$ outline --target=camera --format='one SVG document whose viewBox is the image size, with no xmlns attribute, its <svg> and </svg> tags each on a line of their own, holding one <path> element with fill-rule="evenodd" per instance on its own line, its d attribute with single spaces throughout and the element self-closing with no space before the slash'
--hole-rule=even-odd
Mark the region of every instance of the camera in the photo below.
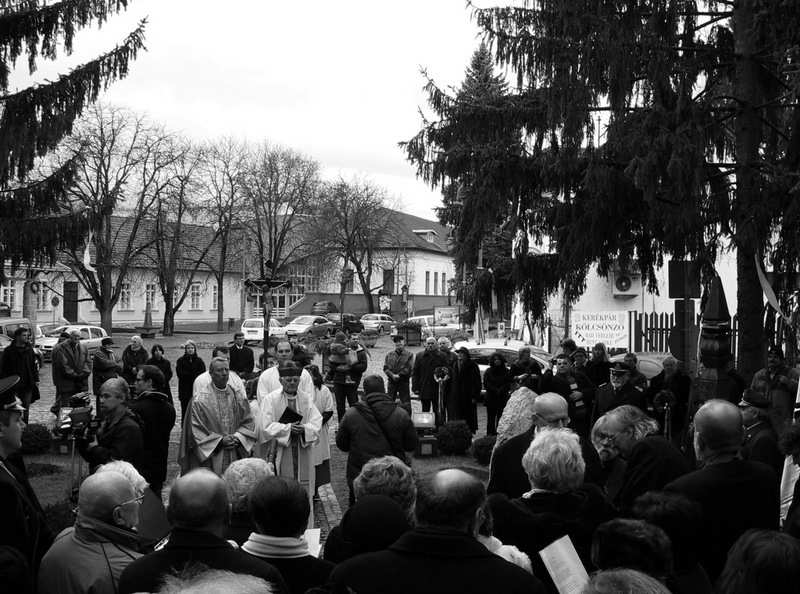
<svg viewBox="0 0 800 594">
<path fill-rule="evenodd" d="M 94 437 L 100 424 L 100 420 L 92 416 L 91 393 L 83 392 L 74 395 L 70 398 L 69 407 L 65 407 L 61 409 L 57 432 L 66 438 L 83 439 L 91 441 Z"/>
</svg>

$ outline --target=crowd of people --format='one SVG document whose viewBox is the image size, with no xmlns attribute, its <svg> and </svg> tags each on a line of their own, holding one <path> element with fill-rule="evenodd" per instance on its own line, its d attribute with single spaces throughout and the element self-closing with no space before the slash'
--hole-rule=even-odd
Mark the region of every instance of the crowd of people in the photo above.
<svg viewBox="0 0 800 594">
<path fill-rule="evenodd" d="M 52 353 L 56 411 L 87 390 L 91 374 L 100 428 L 75 434 L 78 452 L 89 463 L 90 475 L 79 485 L 74 526 L 52 533 L 19 453 L 28 407 L 37 397 L 38 368 L 30 368 L 29 337 L 21 330 L 0 370 L 0 583 L 11 592 L 67 593 L 198 592 L 368 593 L 373 592 L 560 592 L 577 580 L 582 592 L 708 593 L 795 592 L 800 579 L 800 425 L 793 420 L 798 374 L 774 347 L 748 389 L 740 380 L 721 398 L 702 401 L 691 397 L 691 380 L 669 356 L 661 373 L 649 379 L 639 372 L 634 354 L 613 365 L 602 343 L 588 353 L 567 339 L 549 369 L 544 369 L 525 347 L 511 366 L 496 352 L 482 376 L 467 348 L 454 351 L 447 338 L 429 338 L 416 358 L 399 338 L 384 360 L 384 375 L 368 374 L 364 347 L 337 333 L 320 370 L 302 346 L 281 340 L 259 363 L 239 332 L 230 346 L 216 346 L 207 367 L 190 340 L 175 365 L 181 417 L 169 386 L 172 369 L 158 343 L 147 350 L 137 335 L 118 357 L 111 337 L 90 358 L 77 335 L 67 334 Z M 477 405 L 483 398 L 487 411 L 486 436 L 496 436 L 487 485 L 467 471 L 451 467 L 418 475 L 411 469 L 418 438 L 411 414 L 412 393 L 438 421 L 459 420 L 478 433 Z M 320 551 L 314 542 L 314 500 L 320 486 L 330 481 L 330 442 L 345 453 L 349 504 L 339 525 L 331 528 Z M 170 432 L 180 418 L 179 471 L 162 505 L 167 475 Z M 338 423 L 334 436 L 327 427 L 336 412 Z"/>
</svg>

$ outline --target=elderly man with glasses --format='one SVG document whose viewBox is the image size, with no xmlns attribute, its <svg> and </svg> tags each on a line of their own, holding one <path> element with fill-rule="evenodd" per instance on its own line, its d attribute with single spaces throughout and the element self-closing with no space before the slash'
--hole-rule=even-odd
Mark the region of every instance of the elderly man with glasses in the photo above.
<svg viewBox="0 0 800 594">
<path fill-rule="evenodd" d="M 567 400 L 556 393 L 549 392 L 537 396 L 534 401 L 532 418 L 534 423 L 529 430 L 505 442 L 496 448 L 492 457 L 489 483 L 487 489 L 488 493 L 503 493 L 511 499 L 518 498 L 530 489 L 530 482 L 522 466 L 521 461 L 537 433 L 543 428 L 566 428 L 570 423 Z M 585 463 L 583 482 L 598 483 L 601 471 L 597 453 L 588 441 L 582 439 L 580 444 Z"/>
<path fill-rule="evenodd" d="M 77 516 L 74 526 L 67 528 L 56 537 L 55 542 L 43 558 L 38 577 L 38 592 L 42 594 L 56 593 L 65 594 L 92 592 L 117 592 L 121 572 L 133 561 L 142 556 L 138 551 L 138 536 L 135 530 L 139 517 L 139 507 L 144 495 L 136 492 L 127 478 L 121 473 L 110 471 L 91 475 L 82 483 L 79 492 Z"/>
<path fill-rule="evenodd" d="M 626 405 L 615 408 L 598 419 L 592 430 L 592 439 L 601 455 L 601 459 L 610 460 L 619 457 L 627 462 L 620 486 L 613 503 L 624 513 L 630 510 L 636 498 L 648 491 L 663 489 L 668 483 L 690 471 L 690 465 L 681 452 L 666 439 L 658 434 L 659 428 L 658 423 L 635 406 Z"/>
</svg>

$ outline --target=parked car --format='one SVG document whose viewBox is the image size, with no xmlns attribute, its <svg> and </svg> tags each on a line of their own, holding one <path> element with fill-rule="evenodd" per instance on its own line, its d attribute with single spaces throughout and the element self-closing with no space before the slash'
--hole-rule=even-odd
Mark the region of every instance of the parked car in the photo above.
<svg viewBox="0 0 800 594">
<path fill-rule="evenodd" d="M 414 316 L 407 318 L 406 322 L 419 324 L 421 328 L 422 339 L 432 336 L 437 337 L 443 336 L 450 337 L 455 334 L 464 332 L 459 324 L 436 323 L 433 315 L 425 315 L 421 316 Z"/>
<path fill-rule="evenodd" d="M 643 374 L 649 381 L 663 370 L 663 360 L 671 354 L 664 352 L 635 352 L 638 362 L 637 367 L 639 372 Z M 612 363 L 620 362 L 624 362 L 625 353 L 620 353 L 609 358 Z"/>
<path fill-rule="evenodd" d="M 45 361 L 51 361 L 53 347 L 57 344 L 58 338 L 62 332 L 70 332 L 77 329 L 81 335 L 80 342 L 87 346 L 90 355 L 100 348 L 102 339 L 108 335 L 102 327 L 86 325 L 62 325 L 57 327 L 45 335 L 38 344 L 43 353 Z"/>
<path fill-rule="evenodd" d="M 519 349 L 525 346 L 531 349 L 531 358 L 540 364 L 543 370 L 547 370 L 551 368 L 550 362 L 552 358 L 548 352 L 541 348 L 518 341 L 510 341 L 506 342 L 502 339 L 490 339 L 480 344 L 470 341 L 459 341 L 454 344 L 454 349 L 465 347 L 469 350 L 471 359 L 477 363 L 482 377 L 488 367 L 490 356 L 499 351 L 505 359 L 509 367 L 518 360 Z"/>
<path fill-rule="evenodd" d="M 297 337 L 314 337 L 333 336 L 336 330 L 335 324 L 323 316 L 307 315 L 302 315 L 297 317 L 286 325 L 285 330 L 288 337 L 296 336 Z"/>
<path fill-rule="evenodd" d="M 376 330 L 380 334 L 387 334 L 391 333 L 395 322 L 393 318 L 386 314 L 366 314 L 359 318 L 365 330 L 372 329 Z"/>
<path fill-rule="evenodd" d="M 325 317 L 336 325 L 336 331 L 341 330 L 347 334 L 354 333 L 361 333 L 364 329 L 364 325 L 355 314 L 347 313 L 328 313 Z"/>
<path fill-rule="evenodd" d="M 244 320 L 241 326 L 241 331 L 244 335 L 245 340 L 245 344 L 250 342 L 260 344 L 263 342 L 263 334 L 264 322 L 263 318 L 249 318 Z M 275 318 L 270 318 L 269 323 L 269 334 L 271 343 L 276 339 L 286 338 L 286 328 Z"/>
<path fill-rule="evenodd" d="M 339 311 L 337 306 L 333 302 L 329 301 L 318 301 L 313 304 L 312 307 L 311 313 L 315 315 L 325 315 L 329 313 L 335 313 Z"/>
</svg>

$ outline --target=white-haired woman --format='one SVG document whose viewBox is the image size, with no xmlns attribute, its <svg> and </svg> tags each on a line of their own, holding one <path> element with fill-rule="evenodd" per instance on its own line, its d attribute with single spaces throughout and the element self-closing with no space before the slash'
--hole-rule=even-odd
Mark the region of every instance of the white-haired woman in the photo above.
<svg viewBox="0 0 800 594">
<path fill-rule="evenodd" d="M 532 562 L 534 574 L 541 578 L 548 575 L 541 562 L 538 552 L 560 537 L 568 534 L 585 565 L 590 562 L 591 537 L 596 526 L 614 517 L 614 511 L 598 487 L 583 483 L 585 464 L 577 434 L 566 428 L 540 428 L 521 461 L 530 482 L 531 490 L 518 499 L 511 499 L 500 493 L 491 494 L 487 503 L 494 520 L 494 535 L 505 544 L 515 546 L 528 555 Z"/>
<path fill-rule="evenodd" d="M 600 446 L 601 460 L 604 450 L 625 460 L 627 465 L 618 491 L 614 500 L 615 504 L 620 511 L 626 512 L 630 510 L 636 498 L 648 491 L 663 489 L 668 483 L 691 470 L 689 463 L 682 453 L 667 440 L 658 434 L 659 428 L 658 423 L 635 406 L 623 405 L 608 412 L 597 421 L 593 429 L 593 442 Z"/>
</svg>

